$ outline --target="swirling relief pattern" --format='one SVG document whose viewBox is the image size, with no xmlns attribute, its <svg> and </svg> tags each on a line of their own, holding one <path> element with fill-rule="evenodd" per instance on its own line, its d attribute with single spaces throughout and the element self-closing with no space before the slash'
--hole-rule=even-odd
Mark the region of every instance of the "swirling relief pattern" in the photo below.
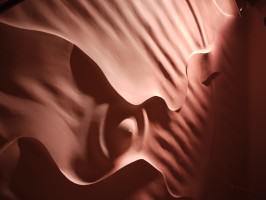
<svg viewBox="0 0 266 200">
<path fill-rule="evenodd" d="M 204 1 L 192 0 L 134 0 L 42 1 L 26 0 L 0 14 L 0 138 L 0 197 L 7 199 L 192 199 L 198 199 L 202 193 L 209 159 L 213 133 L 211 120 L 215 109 L 211 106 L 214 99 L 213 82 L 217 81 L 224 66 L 219 61 L 229 59 L 223 50 L 230 49 L 230 40 L 223 36 L 230 26 L 239 20 L 237 9 L 233 1 L 209 0 Z"/>
</svg>

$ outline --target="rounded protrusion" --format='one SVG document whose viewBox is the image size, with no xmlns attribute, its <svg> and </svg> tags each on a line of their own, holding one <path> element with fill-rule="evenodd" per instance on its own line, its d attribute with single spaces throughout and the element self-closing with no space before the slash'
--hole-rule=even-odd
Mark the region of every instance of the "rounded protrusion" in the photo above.
<svg viewBox="0 0 266 200">
<path fill-rule="evenodd" d="M 118 157 L 125 152 L 132 146 L 134 139 L 135 139 L 138 132 L 138 128 L 136 119 L 132 117 L 123 120 L 111 131 L 105 139 L 105 143 L 108 150 L 108 156 L 112 159 L 114 159 Z"/>
</svg>

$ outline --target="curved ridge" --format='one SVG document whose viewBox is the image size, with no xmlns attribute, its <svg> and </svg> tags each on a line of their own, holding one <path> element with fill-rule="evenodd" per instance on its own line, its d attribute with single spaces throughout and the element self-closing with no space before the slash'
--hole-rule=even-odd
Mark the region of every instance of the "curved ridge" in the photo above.
<svg viewBox="0 0 266 200">
<path fill-rule="evenodd" d="M 44 145 L 39 141 L 33 138 L 22 137 L 11 142 L 3 152 L 1 152 L 0 157 L 2 157 L 4 153 L 7 153 L 13 144 L 18 144 L 20 151 L 19 159 L 10 184 L 11 186 L 11 190 L 16 192 L 18 194 L 23 194 L 23 198 L 38 199 L 42 200 L 63 198 L 64 199 L 71 199 L 75 198 L 80 200 L 89 198 L 98 199 L 114 198 L 117 199 L 126 199 L 136 190 L 159 176 L 161 176 L 159 172 L 144 160 L 138 160 L 103 179 L 99 181 L 85 185 L 78 185 L 72 182 L 63 175 Z M 168 199 L 188 199 L 184 197 L 174 198 L 169 196 Z M 139 176 L 136 179 L 136 174 L 141 172 L 146 172 Z M 122 184 L 124 188 L 120 188 Z M 34 161 L 34 166 L 32 162 L 32 161 Z"/>
<path fill-rule="evenodd" d="M 49 1 L 45 3 L 38 3 L 29 0 L 23 3 L 1 16 L 1 21 L 11 25 L 26 29 L 32 29 L 47 32 L 61 37 L 76 45 L 98 64 L 108 80 L 118 93 L 134 105 L 138 105 L 152 96 L 158 96 L 164 99 L 171 110 L 178 110 L 182 105 L 187 94 L 187 85 L 186 69 L 187 59 L 192 51 L 201 48 L 200 41 L 202 39 L 198 34 L 197 27 L 193 26 L 189 27 L 185 26 L 184 30 L 180 30 L 173 27 L 168 31 L 170 35 L 166 35 L 163 31 L 166 27 L 165 24 L 159 24 L 159 19 L 164 17 L 167 21 L 171 18 L 165 15 L 160 4 L 157 8 L 156 14 L 146 9 L 146 5 L 139 2 L 123 1 L 112 1 L 118 12 L 111 11 L 107 3 L 94 1 L 86 2 L 74 2 Z M 180 41 L 181 53 L 171 47 L 171 41 L 174 41 L 171 35 L 177 35 L 175 40 Z M 177 11 L 169 10 L 169 13 L 176 17 L 183 18 Z M 179 5 L 175 3 L 178 8 L 185 8 L 185 1 L 180 1 Z M 197 18 L 204 18 L 206 14 L 201 13 L 197 13 Z M 207 31 L 208 37 L 216 32 L 209 29 Z M 193 16 L 186 15 L 187 20 L 194 21 Z M 147 2 L 148 6 L 151 5 L 155 8 L 157 3 Z M 198 7 L 202 7 L 201 3 L 193 3 Z M 163 2 L 165 9 L 169 7 L 166 2 Z M 52 10 L 56 10 L 58 15 L 54 16 Z M 166 46 L 164 41 L 170 41 L 170 45 Z M 216 20 L 224 21 L 220 15 Z M 151 50 L 145 50 L 145 46 L 151 47 Z M 163 73 L 159 70 L 161 65 L 165 73 Z M 210 3 L 209 7 L 215 12 L 214 8 Z M 180 74 L 173 73 L 173 68 Z M 187 38 L 190 34 L 194 39 Z M 172 76 L 172 83 L 168 76 Z M 138 90 L 138 97 L 134 96 Z M 200 30 L 206 29 L 204 25 Z M 42 10 L 47 10 L 45 15 Z M 34 17 L 29 16 L 30 12 Z M 178 60 L 176 57 L 183 58 Z M 116 77 L 120 77 L 119 81 Z"/>
<path fill-rule="evenodd" d="M 92 69 L 89 63 L 94 62 L 111 91 L 115 91 L 111 96 L 121 97 L 129 103 L 126 107 L 138 104 L 138 108 L 147 110 L 148 129 L 149 133 L 140 156 L 135 156 L 136 160 L 145 154 L 149 160 L 161 173 L 171 194 L 191 194 L 190 188 L 197 188 L 201 179 L 203 162 L 198 159 L 206 151 L 205 146 L 208 134 L 204 130 L 208 116 L 209 87 L 203 87 L 202 83 L 209 84 L 213 74 L 205 68 L 207 53 L 201 50 L 195 51 L 202 48 L 201 39 L 206 37 L 206 46 L 214 39 L 218 29 L 226 20 L 210 5 L 195 1 L 193 5 L 196 11 L 194 15 L 186 15 L 192 11 L 184 7 L 186 1 L 161 1 L 159 5 L 153 1 L 148 1 L 143 4 L 137 1 L 124 1 L 114 0 L 115 13 L 110 7 L 110 2 L 104 3 L 93 1 L 86 3 L 79 1 L 75 2 L 47 1 L 43 6 L 35 1 L 28 0 L 23 6 L 17 7 L 5 15 L 0 16 L 1 22 L 17 27 L 47 32 L 64 39 L 79 47 L 72 50 L 72 57 L 76 53 L 81 55 L 82 64 L 89 69 L 84 75 L 91 73 Z M 47 119 L 59 111 L 60 115 L 70 125 L 70 131 L 59 126 L 62 133 L 71 135 L 73 140 L 79 139 L 85 149 L 87 139 L 86 134 L 90 125 L 86 123 L 92 118 L 100 118 L 99 114 L 91 115 L 82 111 L 87 111 L 88 104 L 82 104 L 88 99 L 74 89 L 61 91 L 59 87 L 69 82 L 52 85 L 41 83 L 41 89 L 48 89 L 55 101 L 64 97 L 65 102 L 49 102 L 47 107 L 43 106 Z M 195 23 L 194 18 L 208 19 L 209 15 L 211 20 L 206 20 L 206 24 Z M 70 117 L 63 110 L 68 106 L 75 111 L 70 113 Z M 95 97 L 91 102 L 94 106 L 98 103 Z M 79 128 L 79 121 L 84 119 L 85 123 Z M 99 109 L 105 115 L 105 105 Z M 56 142 L 50 144 L 49 148 L 59 149 L 53 146 Z M 54 160 L 54 169 L 58 171 L 57 164 Z M 48 17 L 43 14 L 42 9 L 47 11 Z M 72 72 L 77 69 L 72 62 Z M 101 182 L 110 174 L 99 180 L 95 184 Z M 34 146 L 33 142 L 26 141 L 30 146 Z M 67 27 L 65 21 L 70 23 L 72 27 Z M 49 131 L 58 134 L 52 127 Z M 31 130 L 35 135 L 40 133 L 35 130 Z M 33 9 L 31 17 L 27 11 Z M 206 73 L 200 76 L 203 68 Z M 39 98 L 43 105 L 48 104 Z M 76 120 L 71 119 L 71 114 L 75 116 Z M 39 149 L 39 153 L 43 154 L 44 150 Z M 18 191 L 26 188 L 19 186 Z M 64 108 L 60 110 L 57 103 Z M 204 27 L 197 28 L 197 24 Z M 159 104 L 152 102 L 159 100 Z M 100 100 L 100 104 L 107 103 Z M 158 112 L 153 113 L 155 107 Z M 27 152 L 28 145 L 26 145 L 25 152 Z M 160 20 L 165 19 L 165 24 Z M 62 177 L 66 178 L 67 172 Z M 54 118 L 61 123 L 60 119 Z M 202 55 L 193 56 L 198 53 Z M 99 92 L 104 92 L 98 88 Z M 199 169 L 194 168 L 199 165 Z M 198 177 L 193 177 L 196 173 Z M 197 33 L 201 30 L 202 34 Z M 122 103 L 117 100 L 118 104 Z M 190 24 L 189 28 L 186 24 Z"/>
</svg>

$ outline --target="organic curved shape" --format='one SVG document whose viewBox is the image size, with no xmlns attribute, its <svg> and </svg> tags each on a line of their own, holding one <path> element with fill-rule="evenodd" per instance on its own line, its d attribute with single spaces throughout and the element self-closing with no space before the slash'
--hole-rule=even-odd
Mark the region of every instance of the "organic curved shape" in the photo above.
<svg viewBox="0 0 266 200">
<path fill-rule="evenodd" d="M 205 47 L 213 41 L 216 30 L 221 24 L 225 17 L 216 8 L 212 1 L 203 3 L 199 1 L 125 1 L 76 1 L 72 2 L 66 1 L 51 1 L 39 2 L 28 0 L 17 6 L 8 12 L 1 16 L 1 21 L 8 24 L 22 28 L 32 30 L 36 30 L 57 35 L 69 41 L 77 46 L 93 59 L 103 72 L 110 83 L 124 99 L 133 104 L 140 104 L 144 101 L 153 96 L 159 96 L 166 100 L 166 102 L 170 109 L 175 110 L 179 109 L 184 101 L 187 90 L 186 65 L 189 57 L 192 52 Z M 212 12 L 204 12 L 208 10 L 212 10 Z M 119 82 L 116 77 L 120 77 Z M 137 90 L 139 95 L 135 95 Z M 213 19 L 210 18 L 211 14 Z"/>
<path fill-rule="evenodd" d="M 0 132 L 4 145 L 20 137 L 34 138 L 44 146 L 56 166 L 55 179 L 74 182 L 68 188 L 70 193 L 81 185 L 94 184 L 101 180 L 113 179 L 114 172 L 119 173 L 125 168 L 132 166 L 132 162 L 145 162 L 148 167 L 147 173 L 156 172 L 160 177 L 131 194 L 123 194 L 123 199 L 140 199 L 153 198 L 158 199 L 186 197 L 198 197 L 204 174 L 204 168 L 208 159 L 209 141 L 210 133 L 206 132 L 211 93 L 210 85 L 220 70 L 215 63 L 217 47 L 215 42 L 219 40 L 220 30 L 235 18 L 235 8 L 227 1 L 217 10 L 218 1 L 178 0 L 155 0 L 69 1 L 41 1 L 27 0 L 22 3 L 0 15 L 0 62 L 1 66 L 0 73 Z M 77 197 L 81 198 L 88 188 L 77 191 Z M 222 10 L 228 8 L 231 14 Z M 68 191 L 63 196 L 67 198 Z M 28 159 L 24 153 L 24 159 Z M 44 199 L 50 198 L 44 195 Z"/>
</svg>

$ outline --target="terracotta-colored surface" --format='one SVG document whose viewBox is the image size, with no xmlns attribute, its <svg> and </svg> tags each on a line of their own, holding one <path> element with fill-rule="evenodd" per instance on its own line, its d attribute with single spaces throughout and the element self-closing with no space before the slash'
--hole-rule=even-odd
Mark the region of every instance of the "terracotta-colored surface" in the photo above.
<svg viewBox="0 0 266 200">
<path fill-rule="evenodd" d="M 26 0 L 0 13 L 0 199 L 39 199 L 43 200 L 64 199 L 134 199 L 138 200 L 161 199 L 193 199 L 212 200 L 265 199 L 264 145 L 265 137 L 264 117 L 265 113 L 264 98 L 264 56 L 266 45 L 264 19 L 266 15 L 263 0 L 248 4 L 243 1 L 201 0 L 136 0 L 44 1 Z M 238 5 L 244 9 L 240 13 Z"/>
</svg>

